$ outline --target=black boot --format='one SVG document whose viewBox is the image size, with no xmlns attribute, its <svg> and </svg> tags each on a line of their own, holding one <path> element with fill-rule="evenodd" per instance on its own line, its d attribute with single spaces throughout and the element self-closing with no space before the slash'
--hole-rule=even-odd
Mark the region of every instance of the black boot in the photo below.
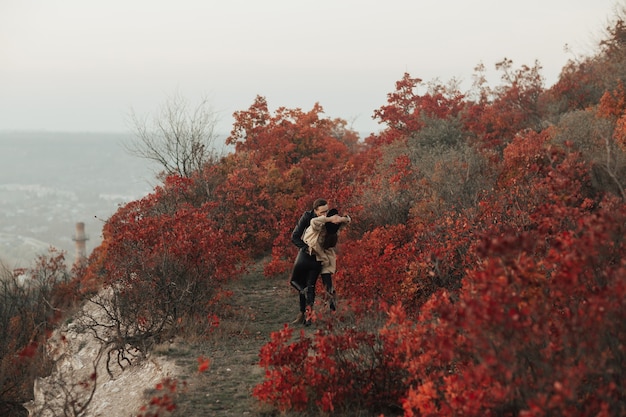
<svg viewBox="0 0 626 417">
<path fill-rule="evenodd" d="M 336 311 L 336 303 L 335 290 L 332 283 L 332 275 L 328 273 L 321 274 L 321 275 L 324 286 L 326 290 L 326 298 L 328 302 L 331 311 Z"/>
<path fill-rule="evenodd" d="M 298 316 L 296 318 L 291 324 L 295 325 L 300 324 L 305 324 L 305 315 L 303 312 L 299 312 Z"/>
<path fill-rule="evenodd" d="M 304 325 L 306 326 L 310 326 L 312 323 L 312 305 L 311 307 L 310 305 L 306 307 L 306 310 L 304 314 Z"/>
</svg>

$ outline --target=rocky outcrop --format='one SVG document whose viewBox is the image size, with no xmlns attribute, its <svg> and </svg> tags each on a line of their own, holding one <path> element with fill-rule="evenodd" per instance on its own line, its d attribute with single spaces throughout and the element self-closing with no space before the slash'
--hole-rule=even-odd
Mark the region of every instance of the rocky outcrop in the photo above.
<svg viewBox="0 0 626 417">
<path fill-rule="evenodd" d="M 55 331 L 48 344 L 47 349 L 55 364 L 53 371 L 48 377 L 36 379 L 34 386 L 34 400 L 24 405 L 29 410 L 29 416 L 38 417 L 72 416 L 107 417 L 137 415 L 141 406 L 148 402 L 144 394 L 165 378 L 175 377 L 178 371 L 175 365 L 166 358 L 153 355 L 148 357 L 136 356 L 124 369 L 116 364 L 109 367 L 110 375 L 107 369 L 106 351 L 103 351 L 102 343 L 91 332 L 86 331 L 83 320 L 87 316 L 92 318 L 99 316 L 98 306 L 92 303 L 87 303 L 71 323 L 67 323 Z"/>
</svg>

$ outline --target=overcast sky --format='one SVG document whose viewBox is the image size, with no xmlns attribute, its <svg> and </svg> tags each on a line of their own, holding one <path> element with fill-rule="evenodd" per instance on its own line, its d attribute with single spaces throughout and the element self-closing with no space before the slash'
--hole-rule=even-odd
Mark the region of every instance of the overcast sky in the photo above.
<svg viewBox="0 0 626 417">
<path fill-rule="evenodd" d="M 310 0 L 0 0 L 0 130 L 26 130 L 118 132 L 129 131 L 128 116 L 131 109 L 140 115 L 153 114 L 168 96 L 178 93 L 194 104 L 205 95 L 220 118 L 218 130 L 228 134 L 233 124 L 232 112 L 248 109 L 257 95 L 265 96 L 272 111 L 279 107 L 310 109 L 319 101 L 327 116 L 344 118 L 359 132 L 370 133 L 381 128 L 371 117 L 375 110 L 385 104 L 387 96 L 405 72 L 425 80 L 458 78 L 469 85 L 475 66 L 481 62 L 490 70 L 505 57 L 512 59 L 515 68 L 540 62 L 547 86 L 553 85 L 567 59 L 593 52 L 619 1 L 613 0 Z M 566 43 L 573 52 L 565 52 Z"/>
</svg>

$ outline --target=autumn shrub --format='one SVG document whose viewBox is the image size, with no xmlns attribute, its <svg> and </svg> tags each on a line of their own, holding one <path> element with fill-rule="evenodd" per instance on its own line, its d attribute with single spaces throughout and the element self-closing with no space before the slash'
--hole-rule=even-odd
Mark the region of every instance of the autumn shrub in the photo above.
<svg viewBox="0 0 626 417">
<path fill-rule="evenodd" d="M 294 335 L 294 329 L 287 326 L 271 335 L 271 341 L 262 348 L 260 354 L 260 365 L 266 369 L 265 381 L 254 388 L 253 394 L 259 401 L 271 405 L 281 412 L 291 411 L 316 413 L 360 413 L 364 415 L 374 415 L 378 412 L 399 412 L 401 394 L 406 391 L 406 373 L 399 362 L 390 361 L 388 341 L 376 333 L 375 329 L 383 315 L 372 304 L 369 316 L 349 314 L 335 320 L 319 320 L 317 333 L 307 337 L 304 332 Z"/>
<path fill-rule="evenodd" d="M 572 111 L 584 110 L 598 102 L 605 90 L 604 81 L 605 64 L 602 58 L 598 57 L 590 57 L 579 61 L 569 60 L 561 70 L 559 78 L 556 83 L 543 93 L 541 100 L 547 117 L 560 115 Z"/>
<path fill-rule="evenodd" d="M 497 171 L 493 166 L 489 166 L 485 157 L 475 149 L 468 145 L 463 143 L 449 147 L 440 145 L 429 147 L 419 146 L 411 149 L 409 153 L 412 163 L 425 177 L 423 184 L 428 184 L 429 193 L 422 193 L 430 198 L 416 198 L 413 203 L 412 210 L 419 204 L 423 206 L 418 214 L 413 211 L 412 215 L 427 216 L 431 213 L 440 213 L 454 210 L 459 211 L 470 208 L 475 207 L 481 196 L 486 190 L 490 190 L 493 185 Z"/>
<path fill-rule="evenodd" d="M 477 260 L 471 249 L 475 238 L 476 228 L 466 213 L 462 214 L 453 211 L 424 222 L 413 219 L 406 225 L 398 225 L 378 228 L 366 233 L 359 239 L 351 240 L 342 246 L 339 256 L 339 268 L 336 275 L 335 286 L 342 297 L 393 304 L 400 302 L 415 312 L 438 288 L 445 288 L 454 293 L 459 288 L 468 266 Z"/>
<path fill-rule="evenodd" d="M 283 232 L 275 239 L 272 245 L 270 260 L 264 265 L 264 276 L 278 276 L 282 274 L 286 274 L 293 266 L 297 253 L 295 246 L 292 249 L 293 244 L 290 239 L 290 234 L 286 232 Z M 281 220 L 279 223 L 282 230 L 288 230 L 289 226 L 294 227 L 290 222 L 288 226 L 287 221 Z"/>
<path fill-rule="evenodd" d="M 604 158 L 606 150 L 603 145 L 603 138 L 610 136 L 612 131 L 611 121 L 596 117 L 595 111 L 589 110 L 578 110 L 563 114 L 553 131 L 553 139 L 554 143 L 562 145 L 569 143 L 574 150 L 581 152 L 584 158 L 589 161 L 597 161 Z"/>
<path fill-rule="evenodd" d="M 415 361 L 405 363 L 423 381 L 418 388 L 412 390 L 405 405 L 406 415 L 446 415 L 458 413 L 480 415 L 490 412 L 500 415 L 517 415 L 523 412 L 539 415 L 547 409 L 549 415 L 593 415 L 607 407 L 621 414 L 623 399 L 620 395 L 615 396 L 616 378 L 615 362 L 620 360 L 624 334 L 619 329 L 623 273 L 622 219 L 624 215 L 623 203 L 609 199 L 599 203 L 585 195 L 589 179 L 584 168 L 573 156 L 547 152 L 546 159 L 539 157 L 541 148 L 530 147 L 526 137 L 524 163 L 526 178 L 515 177 L 515 182 L 504 181 L 506 188 L 481 205 L 481 214 L 474 219 L 478 227 L 475 236 L 483 246 L 469 246 L 477 262 L 469 264 L 457 302 L 451 303 L 449 293 L 431 298 L 420 310 L 418 326 L 406 319 L 412 338 L 423 341 L 413 354 Z M 580 343 L 586 333 L 606 327 L 599 344 Z M 583 366 L 586 355 L 603 358 L 589 375 Z M 593 308 L 608 312 L 600 320 Z M 439 364 L 440 374 L 433 373 L 432 364 Z M 589 309 L 591 299 L 602 305 Z M 524 216 L 513 214 L 511 207 L 516 207 Z M 452 352 L 442 352 L 441 346 L 449 346 Z M 542 143 L 541 137 L 535 137 L 537 146 Z M 426 367 L 417 373 L 419 363 Z"/>
<path fill-rule="evenodd" d="M 540 98 L 543 91 L 543 80 L 540 63 L 536 61 L 533 66 L 523 65 L 515 70 L 512 60 L 506 58 L 495 64 L 496 69 L 501 73 L 501 84 L 492 89 L 487 86 L 480 86 L 479 99 L 475 102 L 469 103 L 462 115 L 467 130 L 476 138 L 478 147 L 490 152 L 496 151 L 497 155 L 513 138 L 518 132 L 526 130 L 540 131 L 543 127 L 540 103 Z"/>
<path fill-rule="evenodd" d="M 413 259 L 415 247 L 411 245 L 412 237 L 410 232 L 405 225 L 394 225 L 386 227 L 379 227 L 365 234 L 362 239 L 348 242 L 342 245 L 338 260 L 339 267 L 334 282 L 337 291 L 340 296 L 354 299 L 373 300 L 391 303 L 398 301 L 399 294 L 398 290 L 403 281 L 409 260 Z"/>
<path fill-rule="evenodd" d="M 267 251 L 271 247 L 271 243 L 276 236 L 276 228 L 266 226 L 276 223 L 281 212 L 280 207 L 281 203 L 289 206 L 288 202 L 292 201 L 290 188 L 298 181 L 286 181 L 273 165 L 272 161 L 256 162 L 246 151 L 230 157 L 235 165 L 228 170 L 222 183 L 215 190 L 215 206 L 211 211 L 211 217 L 217 221 L 221 230 L 227 234 L 240 237 L 240 246 L 254 256 L 259 256 Z"/>
<path fill-rule="evenodd" d="M 422 308 L 417 323 L 407 318 L 406 313 L 396 310 L 383 332 L 390 332 L 403 341 L 400 352 L 408 358 L 404 365 L 411 371 L 413 385 L 404 404 L 405 415 L 561 415 L 622 415 L 625 411 L 622 376 L 624 369 L 624 301 L 623 225 L 624 211 L 621 203 L 606 201 L 606 207 L 596 213 L 580 214 L 573 229 L 550 233 L 551 246 L 547 252 L 536 252 L 538 235 L 530 232 L 496 238 L 485 236 L 481 253 L 484 262 L 468 272 L 458 301 L 452 304 L 445 295 L 434 297 Z"/>
<path fill-rule="evenodd" d="M 624 239 L 626 212 L 621 202 L 607 198 L 596 211 L 585 205 L 560 208 L 559 214 L 570 216 L 570 222 L 554 221 L 552 215 L 560 203 L 547 204 L 533 214 L 539 228 L 527 232 L 477 236 L 479 243 L 473 248 L 482 260 L 466 271 L 462 287 L 454 297 L 445 289 L 435 291 L 415 314 L 400 303 L 387 308 L 388 321 L 378 327 L 335 326 L 327 332 L 319 331 L 312 337 L 293 338 L 293 329 L 287 328 L 275 334 L 261 352 L 261 363 L 266 369 L 266 381 L 255 389 L 255 396 L 281 410 L 355 411 L 365 406 L 369 410 L 383 410 L 395 404 L 402 404 L 406 416 L 481 415 L 571 415 L 621 415 L 626 411 L 623 385 L 625 333 Z M 395 382 L 391 384 L 385 377 L 392 375 Z M 373 387 L 384 387 L 384 395 Z"/>
<path fill-rule="evenodd" d="M 211 204 L 207 203 L 199 207 L 188 204 L 186 200 L 172 197 L 181 187 L 184 195 L 187 180 L 173 181 L 174 191 L 167 188 L 168 184 L 142 199 L 120 208 L 103 227 L 104 239 L 101 249 L 92 255 L 90 271 L 102 285 L 102 290 L 91 297 L 90 302 L 98 306 L 97 312 L 88 317 L 86 326 L 99 338 L 108 351 L 108 364 L 113 357 L 121 367 L 132 360 L 126 356 L 133 352 L 145 355 L 154 344 L 174 333 L 186 330 L 206 331 L 217 322 L 218 302 L 224 294 L 222 285 L 237 275 L 245 265 L 246 253 L 237 246 L 238 236 L 225 233 L 210 216 Z M 203 328 L 195 324 L 193 328 L 183 327 L 195 322 L 207 324 Z"/>
<path fill-rule="evenodd" d="M 32 399 L 34 378 L 46 375 L 50 372 L 52 363 L 45 349 L 46 341 L 57 324 L 71 313 L 78 299 L 77 284 L 65 264 L 64 254 L 52 249 L 48 254 L 37 257 L 30 267 L 11 271 L 2 264 L 0 271 L 0 414 L 8 416 L 25 415 L 23 404 Z"/>
<path fill-rule="evenodd" d="M 187 389 L 187 385 L 186 381 L 180 381 L 177 379 L 166 377 L 157 383 L 154 388 L 150 393 L 148 402 L 140 407 L 137 417 L 160 417 L 171 416 L 179 407 L 177 401 L 181 394 L 185 393 Z"/>
<path fill-rule="evenodd" d="M 281 410 L 318 408 L 327 411 L 344 407 L 383 409 L 397 401 L 407 416 L 476 415 L 619 415 L 625 412 L 622 381 L 624 350 L 624 228 L 626 212 L 623 202 L 608 195 L 601 199 L 591 186 L 590 168 L 578 154 L 552 145 L 549 132 L 518 134 L 504 150 L 501 170 L 493 188 L 474 209 L 441 213 L 431 225 L 413 219 L 405 224 L 376 228 L 344 246 L 336 279 L 337 292 L 348 298 L 393 307 L 387 308 L 388 322 L 375 328 L 339 329 L 294 342 L 287 328 L 263 349 L 262 363 L 268 370 L 266 381 L 255 393 Z M 355 393 L 337 382 L 340 373 L 334 369 L 346 369 L 351 377 L 363 371 L 375 382 L 378 372 L 397 376 L 399 382 L 380 398 L 367 391 Z M 365 402 L 343 402 L 350 395 Z M 346 360 L 341 350 L 355 353 Z M 308 371 L 314 362 L 319 372 Z M 358 365 L 361 360 L 368 371 Z"/>
<path fill-rule="evenodd" d="M 362 223 L 361 227 L 371 230 L 379 226 L 405 224 L 409 216 L 409 211 L 413 203 L 420 198 L 423 198 L 424 186 L 420 182 L 423 177 L 422 173 L 411 164 L 411 160 L 406 155 L 406 147 L 402 144 L 394 144 L 386 147 L 382 152 L 381 159 L 373 175 L 366 179 L 358 186 L 354 197 L 363 208 L 359 214 L 359 219 Z"/>
<path fill-rule="evenodd" d="M 624 190 L 626 178 L 626 155 L 620 141 L 621 130 L 616 118 L 598 117 L 598 111 L 587 110 L 571 112 L 562 116 L 559 123 L 551 130 L 552 142 L 571 151 L 580 152 L 582 158 L 592 166 L 592 187 L 599 193 L 609 192 L 626 197 Z"/>
<path fill-rule="evenodd" d="M 235 147 L 235 152 L 222 160 L 220 174 L 223 180 L 216 189 L 215 200 L 218 205 L 213 213 L 225 231 L 240 234 L 242 246 L 257 258 L 266 255 L 290 232 L 302 211 L 301 200 L 313 201 L 312 192 L 328 199 L 334 198 L 331 191 L 344 187 L 349 182 L 345 172 L 338 169 L 345 166 L 351 155 L 359 150 L 358 135 L 346 128 L 346 121 L 321 117 L 324 109 L 316 103 L 310 111 L 280 107 L 271 113 L 265 98 L 257 96 L 254 102 L 247 110 L 234 113 L 235 122 L 226 143 Z M 287 256 L 283 257 L 277 253 L 276 270 L 284 270 Z"/>
<path fill-rule="evenodd" d="M 355 189 L 351 205 L 363 208 L 359 212 L 361 230 L 366 231 L 381 226 L 406 223 L 410 216 L 411 207 L 419 201 L 429 201 L 436 205 L 440 197 L 433 184 L 431 174 L 437 161 L 441 161 L 440 155 L 442 148 L 446 151 L 456 147 L 462 142 L 464 134 L 459 116 L 464 106 L 463 95 L 457 90 L 455 85 L 445 86 L 434 84 L 428 86 L 426 93 L 420 95 L 418 90 L 422 85 L 422 80 L 405 73 L 402 79 L 396 83 L 396 90 L 388 95 L 388 104 L 375 111 L 373 116 L 387 125 L 387 129 L 377 135 L 370 136 L 366 141 L 370 146 L 363 153 L 369 156 L 370 162 L 364 165 L 364 175 L 355 177 Z M 440 156 L 432 159 L 431 155 Z"/>
</svg>

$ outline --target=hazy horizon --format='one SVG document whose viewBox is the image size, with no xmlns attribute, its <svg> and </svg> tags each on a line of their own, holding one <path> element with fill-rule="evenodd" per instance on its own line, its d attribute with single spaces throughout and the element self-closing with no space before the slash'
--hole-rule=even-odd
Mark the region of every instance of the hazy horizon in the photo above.
<svg viewBox="0 0 626 417">
<path fill-rule="evenodd" d="M 72 240 L 77 222 L 84 222 L 88 237 L 87 246 L 88 253 L 101 243 L 101 229 L 103 224 L 122 204 L 139 199 L 151 192 L 157 182 L 155 178 L 156 167 L 148 161 L 132 156 L 125 151 L 122 144 L 127 135 L 118 134 L 50 132 L 12 132 L 0 131 L 0 258 L 9 268 L 26 266 L 39 254 L 45 254 L 50 246 L 66 252 L 69 265 L 74 261 L 76 243 Z"/>
</svg>

